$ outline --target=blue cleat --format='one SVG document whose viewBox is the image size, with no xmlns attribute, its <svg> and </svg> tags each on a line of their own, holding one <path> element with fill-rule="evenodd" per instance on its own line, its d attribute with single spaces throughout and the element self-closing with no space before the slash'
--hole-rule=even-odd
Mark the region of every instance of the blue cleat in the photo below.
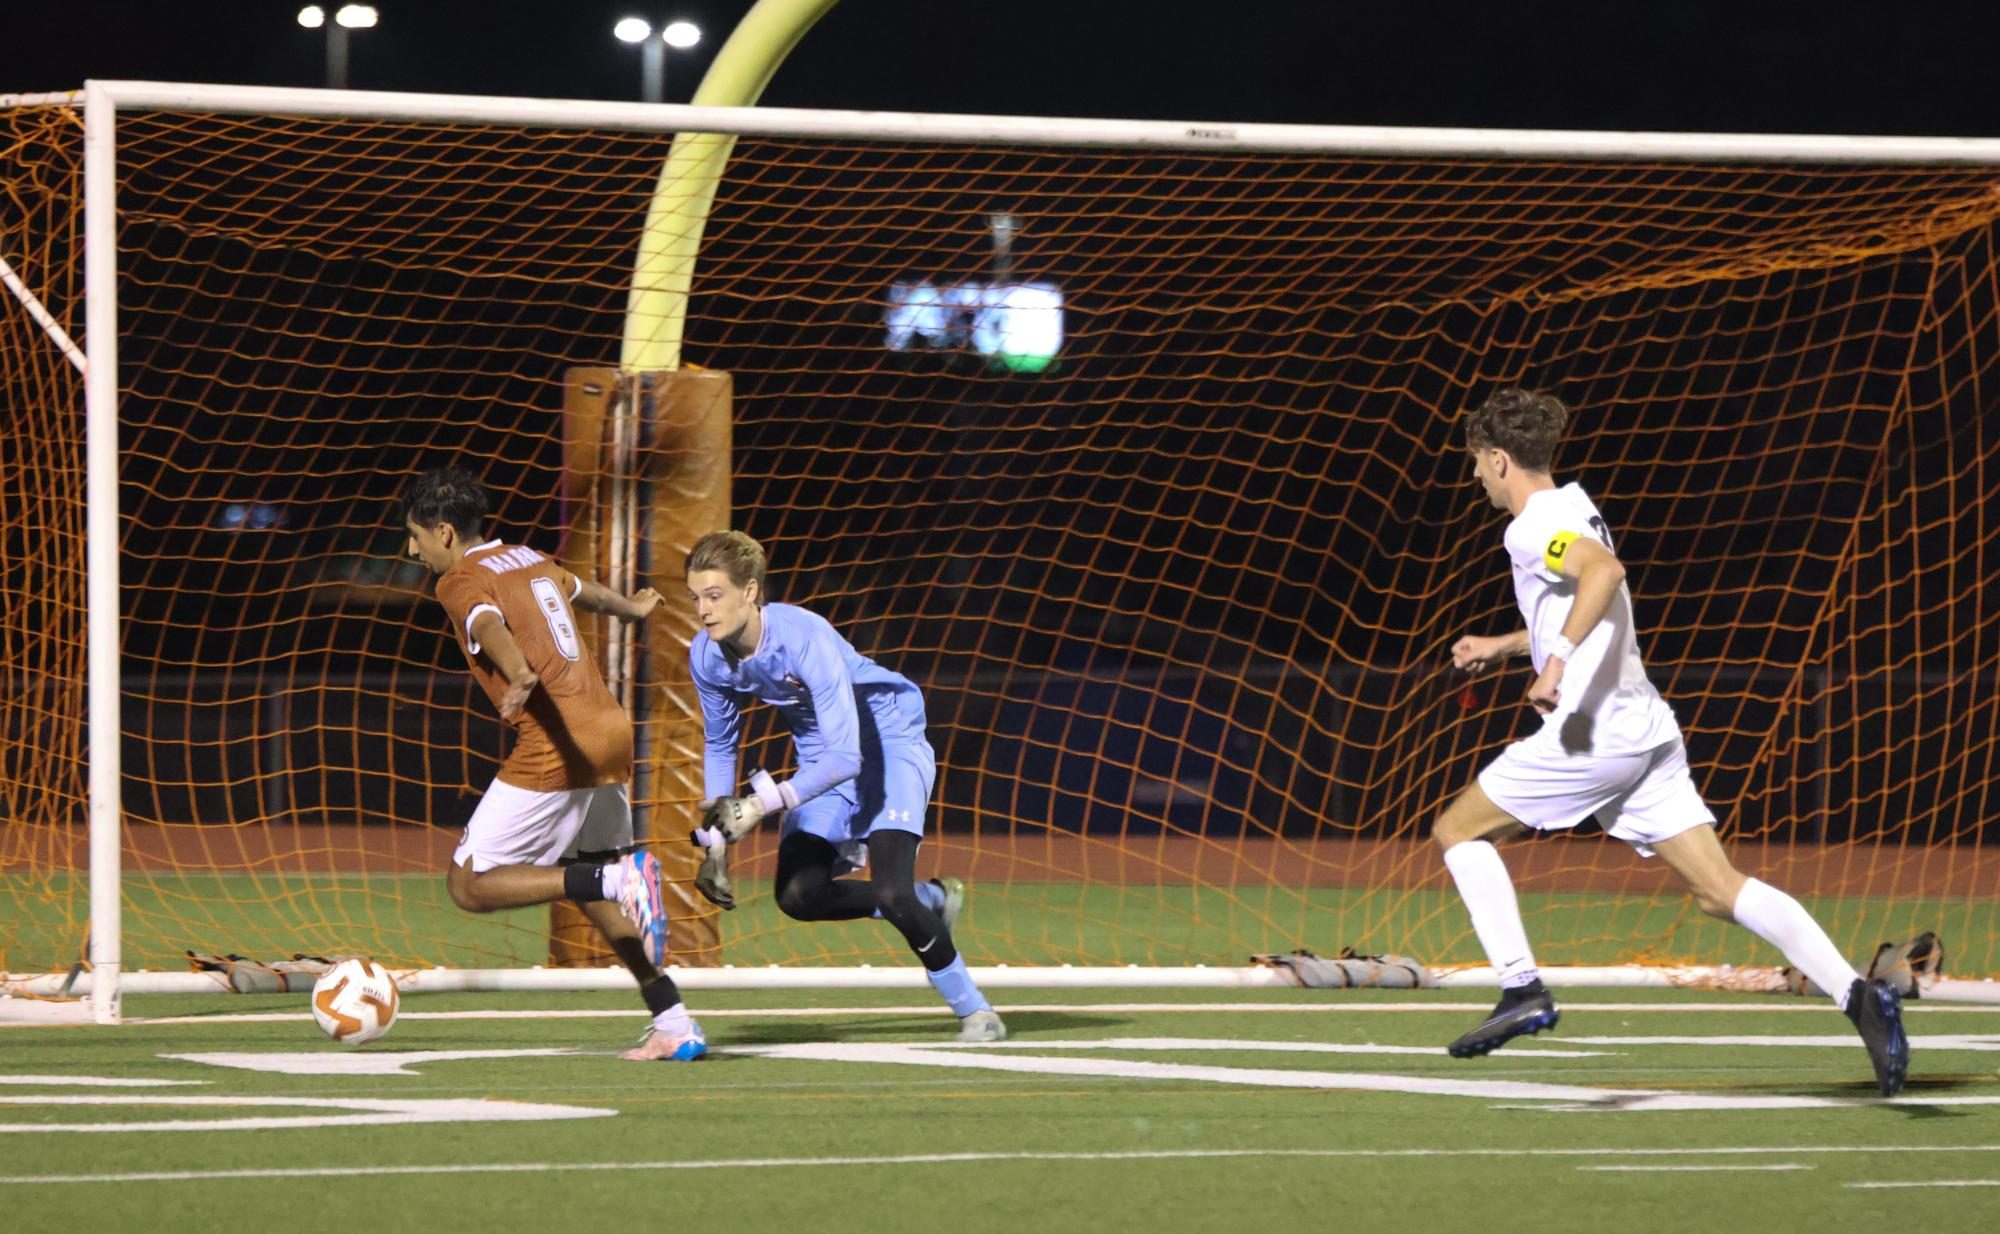
<svg viewBox="0 0 2000 1234">
<path fill-rule="evenodd" d="M 659 1061 L 692 1062 L 705 1057 L 708 1052 L 704 1034 L 698 1022 L 690 1020 L 688 1033 L 677 1037 L 671 1037 L 650 1027 L 638 1047 L 621 1054 L 622 1059 L 629 1061 Z"/>
<path fill-rule="evenodd" d="M 1486 1020 L 1460 1037 L 1448 1047 L 1449 1054 L 1456 1058 L 1470 1058 L 1485 1055 L 1518 1036 L 1534 1034 L 1556 1026 L 1560 1018 L 1560 1009 L 1550 992 L 1537 980 L 1532 985 L 1503 991 L 1497 1006 Z"/>
<path fill-rule="evenodd" d="M 1893 1097 L 1901 1091 L 1906 1078 L 1910 1053 L 1909 1041 L 1901 1018 L 1901 994 L 1886 981 L 1857 979 L 1850 988 L 1845 1014 L 1855 1024 L 1870 1058 L 1880 1093 L 1886 1097 Z"/>
<path fill-rule="evenodd" d="M 624 868 L 624 879 L 618 902 L 621 911 L 637 930 L 649 962 L 656 968 L 664 967 L 668 944 L 667 918 L 662 889 L 660 864 L 653 854 L 644 850 L 624 856 L 620 863 Z"/>
</svg>

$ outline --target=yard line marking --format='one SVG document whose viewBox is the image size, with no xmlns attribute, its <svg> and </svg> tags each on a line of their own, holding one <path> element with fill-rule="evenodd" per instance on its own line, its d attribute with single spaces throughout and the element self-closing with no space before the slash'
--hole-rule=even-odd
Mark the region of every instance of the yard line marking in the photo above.
<svg viewBox="0 0 2000 1234">
<path fill-rule="evenodd" d="M 1107 1049 L 1164 1051 L 1169 1050 L 1198 1051 L 1319 1053 L 1419 1056 L 1445 1056 L 1448 1052 L 1445 1046 L 1411 1046 L 1232 1039 L 1225 1040 L 1170 1037 L 1134 1037 L 1067 1041 L 1016 1040 L 993 1043 L 938 1042 L 924 1044 L 924 1049 L 1102 1050 Z M 1615 1057 L 1611 1051 L 1578 1051 L 1533 1047 L 1510 1051 L 1509 1059 Z"/>
<path fill-rule="evenodd" d="M 1575 1167 L 1578 1171 L 1591 1172 L 1687 1172 L 1810 1171 L 1816 1167 L 1797 1163 L 1779 1163 L 1775 1164 L 1724 1164 L 1702 1165 L 1648 1164 L 1618 1165 L 1583 1165 Z"/>
<path fill-rule="evenodd" d="M 1616 1036 L 1563 1036 L 1562 1041 L 1571 1044 L 1637 1046 L 1680 1045 L 1701 1046 L 1802 1047 L 1827 1047 L 1850 1049 L 1860 1043 L 1856 1035 L 1851 1033 L 1824 1035 Z M 2000 1052 L 2000 1035 L 1980 1034 L 1911 1035 L 1910 1044 L 1916 1048 Z"/>
<path fill-rule="evenodd" d="M 0 1176 L 0 1185 L 48 1185 L 123 1182 L 325 1178 L 418 1175 L 650 1171 L 968 1164 L 1025 1161 L 1153 1161 L 1270 1158 L 1325 1159 L 1477 1158 L 1557 1158 L 1587 1156 L 1670 1157 L 1769 1155 L 1907 1153 L 1909 1144 L 1689 1148 L 1635 1148 L 1608 1150 L 1599 1145 L 1576 1148 L 1503 1147 L 1464 1149 L 1407 1148 L 1395 1149 L 1204 1149 L 1089 1152 L 979 1152 L 908 1155 L 721 1159 L 636 1162 L 529 1162 L 422 1165 L 395 1165 Z M 1924 1146 L 1927 1153 L 2000 1153 L 2000 1144 Z"/>
<path fill-rule="evenodd" d="M 0 1085 L 36 1085 L 90 1087 L 154 1087 L 202 1085 L 208 1081 L 147 1078 L 126 1078 L 93 1076 L 19 1075 L 0 1074 Z"/>
<path fill-rule="evenodd" d="M 1268 1087 L 1390 1092 L 1508 1101 L 1540 1101 L 1553 1103 L 1539 1108 L 1560 1112 L 1626 1113 L 1697 1110 L 1712 1111 L 1861 1108 L 1882 1105 L 1929 1106 L 2000 1106 L 2000 1096 L 1906 1096 L 1895 1098 L 1839 1098 L 1731 1093 L 1707 1094 L 1655 1089 L 1614 1089 L 1520 1081 L 1458 1079 L 1402 1074 L 1252 1068 L 1050 1056 L 1040 1042 L 1017 1043 L 1017 1052 L 951 1046 L 828 1042 L 722 1048 L 723 1055 L 753 1054 L 771 1058 L 965 1068 L 1048 1075 L 1200 1082 Z M 1128 1038 L 1051 1044 L 1058 1051 L 1200 1048 L 1183 1039 Z M 1234 1048 L 1232 1040 L 1212 1048 Z"/>
<path fill-rule="evenodd" d="M 1843 1183 L 1844 1187 L 1855 1189 L 1899 1189 L 1933 1187 L 1950 1187 L 1954 1188 L 2000 1186 L 2000 1179 L 1960 1179 L 1958 1180 L 1936 1180 L 1901 1182 L 1855 1182 Z"/>
<path fill-rule="evenodd" d="M 1868 1097 L 1846 1098 L 1749 1094 L 1707 1094 L 1658 1091 L 1639 1097 L 1622 1097 L 1585 1104 L 1552 1105 L 1539 1108 L 1562 1113 L 1627 1113 L 1634 1112 L 1779 1110 L 1891 1107 L 1990 1106 L 2000 1105 L 2000 1095 L 1980 1096 L 1927 1095 L 1906 1093 L 1892 1098 Z"/>
<path fill-rule="evenodd" d="M 270 1130 L 338 1126 L 372 1126 L 451 1122 L 504 1122 L 560 1120 L 616 1116 L 614 1109 L 479 1099 L 346 1099 L 312 1097 L 142 1096 L 50 1096 L 0 1097 L 0 1105 L 132 1106 L 197 1108 L 238 1107 L 336 1110 L 344 1113 L 294 1116 L 255 1116 L 215 1119 L 173 1119 L 142 1122 L 79 1123 L 0 1123 L 0 1132 L 42 1135 L 59 1132 L 118 1133 L 168 1131 Z"/>
<path fill-rule="evenodd" d="M 1124 1013 L 1234 1012 L 1268 1014 L 1489 1012 L 1491 1002 L 1379 1003 L 1329 1003 L 1002 1003 L 998 1009 L 1012 1013 L 1048 1013 L 1071 1012 Z M 1795 1005 L 1771 1003 L 1596 1003 L 1564 1001 L 1564 1010 L 1572 1014 L 1605 1012 L 1632 1013 L 1724 1012 L 1733 1014 L 1810 1012 L 1825 1015 L 1829 1006 L 1818 1002 Z M 950 1010 L 936 1003 L 916 1006 L 853 1006 L 818 1008 L 700 1008 L 700 1018 L 800 1018 L 866 1015 L 943 1016 Z M 620 1018 L 640 1015 L 639 1009 L 565 1009 L 473 1010 L 442 1012 L 400 1011 L 399 1020 L 479 1020 Z M 128 1026 L 272 1022 L 291 1021 L 306 1013 L 301 1011 L 213 1014 L 125 1018 Z M 1905 1005 L 1905 1013 L 2000 1013 L 2000 1005 Z"/>
<path fill-rule="evenodd" d="M 1413 1075 L 1206 1066 L 1202 1065 L 1068 1057 L 1027 1057 L 1002 1053 L 941 1050 L 914 1046 L 868 1043 L 804 1043 L 729 1049 L 722 1053 L 820 1061 L 863 1062 L 976 1069 L 1054 1075 L 1159 1080 L 1185 1080 L 1268 1087 L 1390 1092 L 1499 1100 L 1532 1100 L 1594 1102 L 1655 1096 L 1649 1090 L 1623 1090 L 1523 1081 L 1444 1079 Z M 1100 1043 L 1072 1043 L 1071 1049 L 1103 1048 Z"/>
<path fill-rule="evenodd" d="M 593 1052 L 574 1048 L 407 1051 L 253 1051 L 159 1054 L 161 1058 L 219 1067 L 296 1076 L 415 1076 L 414 1067 L 438 1062 L 538 1057 L 584 1057 Z M 942 1042 L 926 1049 L 986 1048 L 1069 1051 L 1088 1050 L 1164 1050 L 1430 1056 L 1444 1056 L 1445 1048 L 1232 1039 L 1161 1038 L 1114 1038 L 1084 1041 L 981 1043 L 975 1045 Z M 1536 1049 L 1515 1051 L 1514 1059 L 1593 1057 L 1606 1056 L 1605 1052 Z M 736 1053 L 760 1053 L 763 1049 L 751 1046 Z"/>
<path fill-rule="evenodd" d="M 418 1074 L 407 1067 L 432 1062 L 573 1055 L 579 1051 L 568 1048 L 339 1052 L 327 1050 L 312 1052 L 237 1052 L 162 1054 L 162 1058 L 244 1070 L 296 1075 L 385 1076 Z"/>
</svg>

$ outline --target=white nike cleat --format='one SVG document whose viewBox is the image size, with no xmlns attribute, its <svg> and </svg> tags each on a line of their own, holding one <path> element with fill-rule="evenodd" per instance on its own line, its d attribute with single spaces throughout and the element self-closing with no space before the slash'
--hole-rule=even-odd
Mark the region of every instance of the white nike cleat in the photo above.
<svg viewBox="0 0 2000 1234">
<path fill-rule="evenodd" d="M 1007 1036 L 1006 1027 L 998 1014 L 990 1008 L 974 1012 L 961 1018 L 961 1029 L 956 1040 L 961 1043 L 987 1043 L 1003 1041 Z"/>
</svg>

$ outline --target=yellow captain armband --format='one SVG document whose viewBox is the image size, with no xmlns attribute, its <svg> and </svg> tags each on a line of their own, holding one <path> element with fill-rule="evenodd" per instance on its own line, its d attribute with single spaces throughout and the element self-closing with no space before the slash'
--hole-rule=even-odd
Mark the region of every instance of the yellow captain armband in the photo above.
<svg viewBox="0 0 2000 1234">
<path fill-rule="evenodd" d="M 1558 574 L 1563 574 L 1565 557 L 1572 543 L 1580 538 L 1580 534 L 1572 531 L 1561 531 L 1554 535 L 1547 544 L 1544 554 L 1544 563 L 1549 570 Z"/>
</svg>

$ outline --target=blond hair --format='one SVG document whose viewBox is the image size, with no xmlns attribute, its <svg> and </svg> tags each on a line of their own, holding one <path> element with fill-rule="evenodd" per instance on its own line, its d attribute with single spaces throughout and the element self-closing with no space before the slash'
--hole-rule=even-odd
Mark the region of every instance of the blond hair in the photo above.
<svg viewBox="0 0 2000 1234">
<path fill-rule="evenodd" d="M 757 583 L 759 605 L 765 600 L 766 553 L 755 539 L 740 531 L 728 530 L 708 533 L 697 540 L 687 555 L 684 576 L 704 571 L 721 570 L 737 588 L 745 588 L 753 580 Z"/>
</svg>

